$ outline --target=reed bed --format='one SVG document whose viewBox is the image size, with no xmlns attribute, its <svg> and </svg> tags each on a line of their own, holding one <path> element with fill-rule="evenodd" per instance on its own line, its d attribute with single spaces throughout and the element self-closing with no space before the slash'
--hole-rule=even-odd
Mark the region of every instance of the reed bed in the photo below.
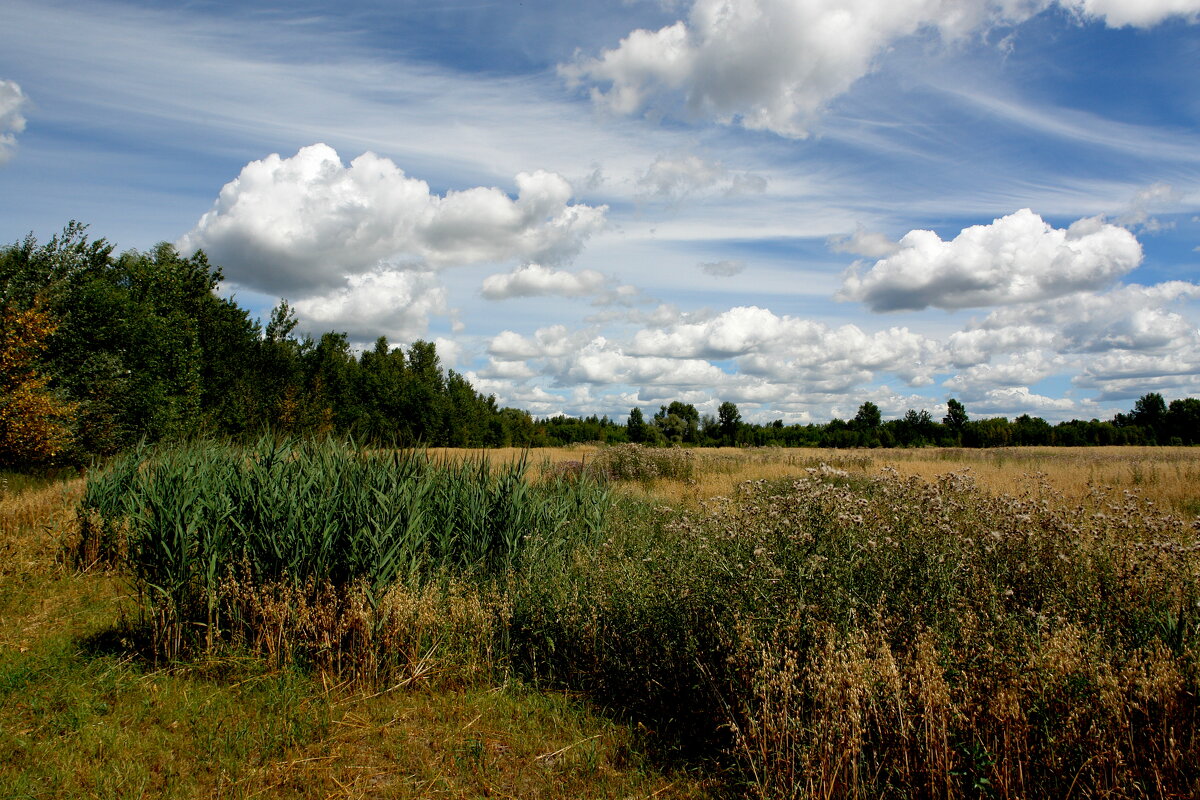
<svg viewBox="0 0 1200 800">
<path fill-rule="evenodd" d="M 416 451 L 363 452 L 331 441 L 297 443 L 264 440 L 249 449 L 203 443 L 128 454 L 90 476 L 79 509 L 78 563 L 107 563 L 129 572 L 153 631 L 155 652 L 170 658 L 199 643 L 209 649 L 228 638 L 267 643 L 273 636 L 294 643 L 295 633 L 306 647 L 281 644 L 275 649 L 293 654 L 318 648 L 346 656 L 383 635 L 398 606 L 429 603 L 434 595 L 454 607 L 454 581 L 500 581 L 526 558 L 543 558 L 548 551 L 588 541 L 604 528 L 607 490 L 582 476 L 528 480 L 523 459 L 495 468 L 485 459 L 438 460 Z"/>
</svg>

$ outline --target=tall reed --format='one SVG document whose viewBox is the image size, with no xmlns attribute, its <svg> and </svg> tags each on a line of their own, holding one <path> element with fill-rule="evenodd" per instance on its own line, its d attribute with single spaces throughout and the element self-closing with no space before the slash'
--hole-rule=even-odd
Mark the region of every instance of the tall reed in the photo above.
<svg viewBox="0 0 1200 800">
<path fill-rule="evenodd" d="M 441 574 L 494 579 L 517 567 L 527 552 L 593 536 L 604 527 L 607 492 L 588 479 L 547 479 L 536 485 L 527 481 L 525 460 L 493 467 L 485 458 L 438 462 L 417 451 L 362 451 L 333 441 L 297 442 L 263 439 L 250 449 L 204 442 L 130 453 L 90 477 L 79 509 L 81 561 L 103 560 L 129 570 L 147 606 L 162 654 L 179 654 L 189 631 L 202 630 L 208 645 L 221 635 L 222 611 L 236 610 L 221 601 L 231 579 L 243 586 L 288 586 L 305 594 L 359 592 L 372 610 L 393 586 L 418 586 Z"/>
</svg>

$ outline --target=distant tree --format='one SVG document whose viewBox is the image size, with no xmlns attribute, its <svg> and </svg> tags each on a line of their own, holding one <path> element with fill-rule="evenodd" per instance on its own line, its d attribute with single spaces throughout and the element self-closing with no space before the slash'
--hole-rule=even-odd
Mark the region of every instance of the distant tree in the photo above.
<svg viewBox="0 0 1200 800">
<path fill-rule="evenodd" d="M 1184 398 L 1171 401 L 1167 413 L 1166 424 L 1169 436 L 1172 441 L 1178 439 L 1181 444 L 1195 444 L 1200 443 L 1200 399 L 1192 398 Z"/>
<path fill-rule="evenodd" d="M 630 443 L 641 443 L 645 441 L 647 437 L 647 426 L 644 420 L 643 414 L 640 408 L 635 407 L 630 410 L 626 425 L 627 437 Z"/>
<path fill-rule="evenodd" d="M 960 438 L 969 420 L 965 408 L 961 402 L 951 397 L 947 402 L 947 414 L 943 419 L 943 423 L 951 432 L 956 437 Z"/>
<path fill-rule="evenodd" d="M 1011 426 L 1007 418 L 1000 417 L 971 421 L 964 426 L 962 443 L 969 447 L 982 447 L 986 448 L 1007 446 L 1011 440 Z"/>
<path fill-rule="evenodd" d="M 1168 408 L 1163 396 L 1155 391 L 1144 395 L 1137 400 L 1132 411 L 1132 422 L 1145 430 L 1154 443 L 1163 444 L 1165 438 Z"/>
<path fill-rule="evenodd" d="M 686 420 L 675 414 L 655 414 L 654 425 L 667 442 L 678 444 L 684 441 L 688 431 L 688 425 Z"/>
<path fill-rule="evenodd" d="M 655 414 L 654 421 L 655 426 L 670 443 L 696 443 L 699 438 L 700 413 L 692 404 L 687 404 L 680 401 L 672 401 L 669 405 L 660 407 L 660 411 Z"/>
<path fill-rule="evenodd" d="M 936 424 L 928 411 L 923 409 L 919 411 L 908 409 L 901 421 L 901 442 L 906 445 L 922 445 L 932 443 L 936 436 Z"/>
<path fill-rule="evenodd" d="M 858 430 L 863 431 L 872 431 L 878 428 L 882 422 L 881 412 L 878 406 L 872 402 L 866 400 L 859 408 L 853 421 L 853 427 Z"/>
<path fill-rule="evenodd" d="M 422 442 L 428 444 L 438 443 L 442 433 L 444 381 L 439 357 L 434 343 L 421 340 L 417 340 L 410 345 L 407 356 L 407 369 L 404 391 L 402 418 L 406 434 L 406 443 Z"/>
<path fill-rule="evenodd" d="M 1011 425 L 1012 444 L 1025 446 L 1032 445 L 1045 445 L 1050 444 L 1052 436 L 1052 428 L 1044 419 L 1026 414 L 1019 416 Z"/>
<path fill-rule="evenodd" d="M 726 401 L 721 404 L 718 409 L 718 424 L 723 443 L 731 446 L 736 444 L 741 420 L 741 416 L 736 404 Z"/>
</svg>

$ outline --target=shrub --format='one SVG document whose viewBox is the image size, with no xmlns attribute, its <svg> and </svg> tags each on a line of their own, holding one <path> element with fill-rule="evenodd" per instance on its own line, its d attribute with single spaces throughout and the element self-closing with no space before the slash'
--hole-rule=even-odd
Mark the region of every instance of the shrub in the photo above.
<svg viewBox="0 0 1200 800">
<path fill-rule="evenodd" d="M 694 478 L 696 468 L 696 457 L 692 451 L 679 448 L 653 448 L 638 444 L 619 444 L 604 448 L 597 453 L 588 467 L 595 476 L 608 480 L 623 480 L 649 483 L 659 478 L 683 481 Z"/>
</svg>

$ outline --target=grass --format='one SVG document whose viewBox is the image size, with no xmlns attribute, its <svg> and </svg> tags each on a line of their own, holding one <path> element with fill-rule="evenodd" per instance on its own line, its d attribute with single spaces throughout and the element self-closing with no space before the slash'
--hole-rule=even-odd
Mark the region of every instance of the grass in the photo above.
<svg viewBox="0 0 1200 800">
<path fill-rule="evenodd" d="M 665 770 L 646 760 L 637 730 L 599 716 L 578 697 L 562 692 L 529 690 L 524 684 L 496 675 L 463 675 L 435 650 L 417 679 L 400 686 L 373 687 L 241 651 L 191 657 L 158 664 L 146 657 L 136 588 L 127 577 L 96 564 L 77 565 L 71 555 L 77 547 L 74 510 L 85 490 L 82 480 L 36 483 L 0 498 L 0 711 L 0 798 L 396 797 L 689 798 L 710 796 L 707 782 L 686 773 Z"/>
<path fill-rule="evenodd" d="M 979 485 L 991 493 L 1017 495 L 1036 482 L 1045 483 L 1066 501 L 1079 502 L 1095 489 L 1134 490 L 1164 508 L 1189 516 L 1200 515 L 1200 447 L 1105 447 L 1083 448 L 1026 447 L 986 450 L 959 448 L 869 449 L 843 450 L 808 448 L 719 448 L 694 450 L 695 466 L 692 481 L 653 480 L 646 486 L 634 485 L 646 497 L 678 503 L 692 503 L 712 497 L 732 495 L 740 484 L 750 480 L 786 478 L 823 464 L 859 475 L 871 476 L 887 466 L 902 474 L 933 481 L 945 473 L 968 470 Z M 553 458 L 594 459 L 599 451 L 581 448 L 574 451 L 558 451 Z"/>
<path fill-rule="evenodd" d="M 974 451 L 622 451 L 570 448 L 528 465 L 521 485 L 578 498 L 594 475 L 607 482 L 602 518 L 585 529 L 535 528 L 511 558 L 445 559 L 443 550 L 419 549 L 431 562 L 369 592 L 358 575 L 341 583 L 243 572 L 230 560 L 217 597 L 254 622 L 238 635 L 204 636 L 208 614 L 185 617 L 194 646 L 172 654 L 153 646 L 153 595 L 118 537 L 144 535 L 126 523 L 111 527 L 110 561 L 66 557 L 108 547 L 80 547 L 71 509 L 85 491 L 81 481 L 31 486 L 0 501 L 0 796 L 552 797 L 1191 797 L 1200 793 L 1200 523 L 1194 512 L 1200 451 L 1184 448 Z M 499 486 L 522 457 L 508 453 L 486 466 L 469 452 L 431 457 L 470 487 Z M 167 475 L 143 464 L 138 481 Z"/>
<path fill-rule="evenodd" d="M 690 480 L 647 476 L 624 487 L 638 496 L 679 504 L 733 494 L 739 484 L 749 480 L 786 478 L 822 464 L 869 476 L 886 467 L 929 480 L 952 471 L 969 470 L 979 485 L 996 494 L 1020 494 L 1035 476 L 1071 502 L 1081 500 L 1093 489 L 1107 487 L 1117 490 L 1134 490 L 1167 509 L 1190 516 L 1200 515 L 1200 447 L 1112 447 L 1029 447 L 989 449 L 947 448 L 873 449 L 775 448 L 710 448 L 686 450 L 694 461 Z M 606 449 L 592 444 L 532 451 L 531 467 L 538 471 L 565 463 L 592 464 Z M 448 458 L 470 458 L 490 454 L 496 464 L 521 459 L 523 451 L 511 448 L 506 450 L 445 450 L 429 451 Z"/>
</svg>

